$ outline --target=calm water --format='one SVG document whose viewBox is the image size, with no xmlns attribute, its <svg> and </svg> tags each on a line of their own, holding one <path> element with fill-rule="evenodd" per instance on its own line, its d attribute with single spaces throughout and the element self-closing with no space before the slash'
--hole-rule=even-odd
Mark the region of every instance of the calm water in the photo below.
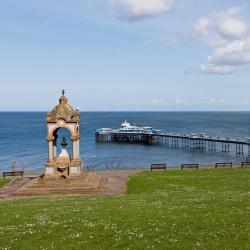
<svg viewBox="0 0 250 250">
<path fill-rule="evenodd" d="M 97 168 L 115 167 L 119 165 L 125 167 L 143 167 L 148 166 L 153 162 L 166 162 L 170 165 L 193 162 L 202 163 L 210 163 L 218 161 L 228 161 L 239 162 L 245 157 L 236 157 L 234 152 L 227 155 L 217 152 L 190 152 L 186 150 L 144 145 L 106 144 L 95 144 L 95 129 L 104 127 L 118 128 L 123 121 L 126 120 L 139 126 L 150 126 L 161 129 L 167 132 L 185 133 L 185 134 L 205 132 L 213 136 L 223 136 L 235 138 L 250 138 L 250 112 L 83 112 L 81 115 L 81 155 L 86 165 Z M 17 165 L 25 165 L 28 170 L 35 171 L 41 171 L 47 159 L 47 151 L 46 132 L 45 113 L 37 112 L 26 112 L 22 113 L 10 112 L 0 112 L 0 171 L 9 169 L 11 163 L 16 162 Z M 62 129 L 59 140 L 64 136 L 68 137 L 68 133 Z M 70 144 L 69 151 L 71 151 Z"/>
</svg>

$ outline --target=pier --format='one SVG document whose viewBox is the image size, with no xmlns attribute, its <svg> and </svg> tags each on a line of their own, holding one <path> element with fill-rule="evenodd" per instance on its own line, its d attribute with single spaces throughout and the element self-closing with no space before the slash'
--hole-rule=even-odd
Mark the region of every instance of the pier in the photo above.
<svg viewBox="0 0 250 250">
<path fill-rule="evenodd" d="M 139 128 L 131 125 L 129 124 L 124 126 L 120 129 L 108 129 L 106 128 L 97 130 L 95 135 L 97 143 L 136 143 L 152 145 L 158 145 L 163 147 L 167 147 L 183 149 L 191 151 L 201 150 L 205 150 L 213 152 L 217 152 L 228 153 L 234 151 L 236 155 L 242 155 L 246 154 L 250 157 L 250 139 L 236 139 L 220 137 L 215 137 L 209 136 L 203 133 L 201 134 L 193 134 L 189 135 L 181 134 L 167 133 L 147 127 L 148 128 Z"/>
</svg>

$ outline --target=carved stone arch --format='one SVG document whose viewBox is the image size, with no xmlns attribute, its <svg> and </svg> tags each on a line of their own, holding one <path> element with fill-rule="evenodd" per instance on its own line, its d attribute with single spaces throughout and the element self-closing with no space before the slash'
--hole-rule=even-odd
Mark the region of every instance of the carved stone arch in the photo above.
<svg viewBox="0 0 250 250">
<path fill-rule="evenodd" d="M 60 128 L 61 129 L 66 129 L 70 134 L 72 138 L 74 135 L 74 131 L 72 131 L 72 129 L 70 127 L 66 126 L 58 126 L 52 129 L 51 130 L 49 134 L 49 136 L 55 136 L 56 135 Z M 55 133 L 56 131 L 56 134 Z"/>
</svg>

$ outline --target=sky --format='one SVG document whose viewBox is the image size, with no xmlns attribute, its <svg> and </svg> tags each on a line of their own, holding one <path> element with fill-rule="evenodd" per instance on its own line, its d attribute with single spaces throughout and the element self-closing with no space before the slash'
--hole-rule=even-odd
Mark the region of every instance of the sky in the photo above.
<svg viewBox="0 0 250 250">
<path fill-rule="evenodd" d="M 66 94 L 72 107 L 79 107 L 81 111 L 217 111 L 250 111 L 250 1 L 235 0 L 72 0 L 0 0 L 0 84 L 1 90 L 0 111 L 49 111 L 56 105 L 62 89 L 66 89 Z"/>
</svg>

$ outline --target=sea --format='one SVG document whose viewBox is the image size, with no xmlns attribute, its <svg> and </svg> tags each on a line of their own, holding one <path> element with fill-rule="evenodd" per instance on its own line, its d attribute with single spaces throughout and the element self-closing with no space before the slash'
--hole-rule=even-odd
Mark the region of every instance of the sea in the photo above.
<svg viewBox="0 0 250 250">
<path fill-rule="evenodd" d="M 247 152 L 242 156 L 236 156 L 234 148 L 227 154 L 221 152 L 221 148 L 218 148 L 217 152 L 210 152 L 205 150 L 189 152 L 190 150 L 167 147 L 162 147 L 154 145 L 126 144 L 100 143 L 96 143 L 95 138 L 95 133 L 98 128 L 119 128 L 122 122 L 127 121 L 138 126 L 149 126 L 170 133 L 190 134 L 195 133 L 206 133 L 211 136 L 227 137 L 239 139 L 245 139 L 250 138 L 250 112 L 81 112 L 80 135 L 81 133 L 80 147 L 81 157 L 84 162 L 85 167 L 92 170 L 116 168 L 142 168 L 149 167 L 151 163 L 167 163 L 168 166 L 174 166 L 187 163 L 212 164 L 216 162 L 225 161 L 229 161 L 235 163 L 241 162 L 246 156 Z M 32 172 L 42 172 L 48 156 L 48 147 L 46 139 L 46 112 L 0 112 L 0 171 L 10 170 L 14 166 Z M 72 153 L 72 147 L 69 132 L 65 129 L 61 129 L 59 134 L 58 153 L 60 153 L 60 143 L 63 136 L 68 140 L 67 152 Z"/>
</svg>

